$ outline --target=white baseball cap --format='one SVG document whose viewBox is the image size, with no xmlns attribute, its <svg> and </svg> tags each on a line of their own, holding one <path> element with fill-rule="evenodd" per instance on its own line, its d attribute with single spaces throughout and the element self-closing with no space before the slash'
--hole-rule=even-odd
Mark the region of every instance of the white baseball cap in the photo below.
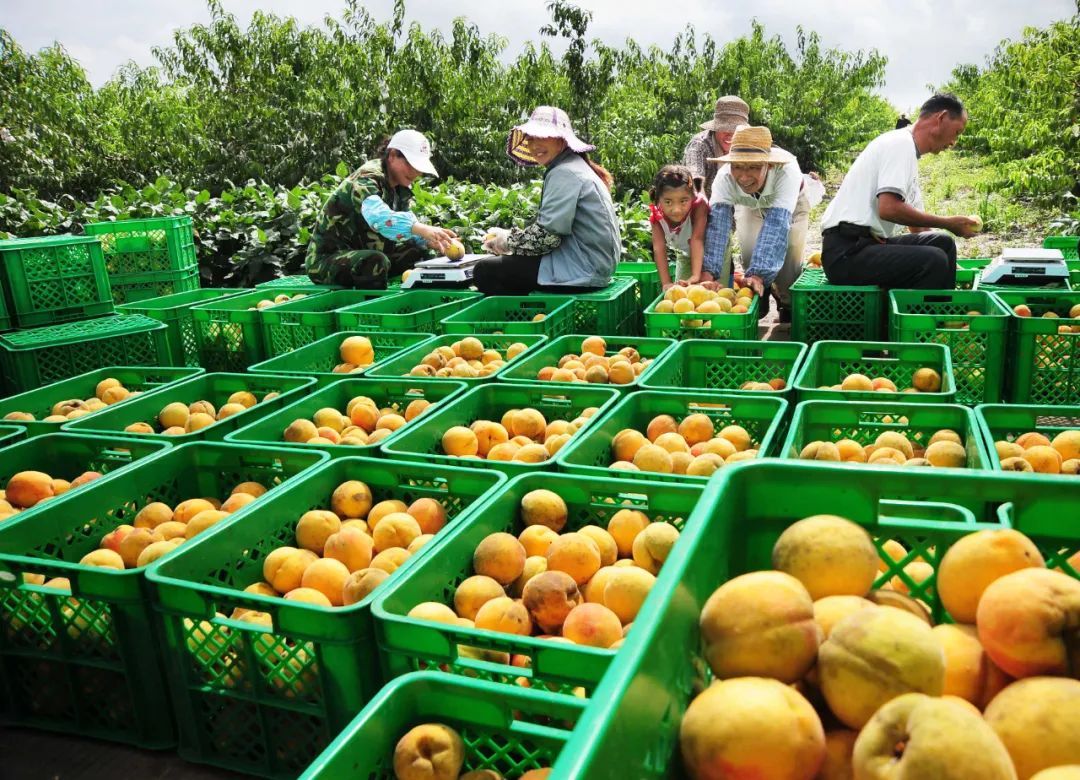
<svg viewBox="0 0 1080 780">
<path fill-rule="evenodd" d="M 434 176 L 439 176 L 431 161 L 431 145 L 424 135 L 415 130 L 407 129 L 399 131 L 393 135 L 388 144 L 387 149 L 395 149 L 402 153 L 411 166 L 422 173 Z"/>
</svg>

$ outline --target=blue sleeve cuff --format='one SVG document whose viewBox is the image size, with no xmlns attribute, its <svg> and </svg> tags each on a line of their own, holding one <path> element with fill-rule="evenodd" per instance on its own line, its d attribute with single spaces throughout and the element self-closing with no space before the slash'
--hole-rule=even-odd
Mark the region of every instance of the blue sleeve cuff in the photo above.
<svg viewBox="0 0 1080 780">
<path fill-rule="evenodd" d="M 786 255 L 792 214 L 789 210 L 779 207 L 772 207 L 765 211 L 762 227 L 752 254 L 750 266 L 746 272 L 746 276 L 759 276 L 766 286 L 771 285 L 782 268 Z"/>
</svg>

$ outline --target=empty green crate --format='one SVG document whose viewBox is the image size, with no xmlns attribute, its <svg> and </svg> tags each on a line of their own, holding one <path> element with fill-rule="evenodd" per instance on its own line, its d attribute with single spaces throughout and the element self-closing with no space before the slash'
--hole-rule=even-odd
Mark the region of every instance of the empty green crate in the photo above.
<svg viewBox="0 0 1080 780">
<path fill-rule="evenodd" d="M 811 345 L 806 359 L 796 376 L 795 387 L 798 400 L 825 400 L 876 401 L 897 400 L 920 403 L 949 403 L 955 401 L 956 389 L 949 349 L 942 344 L 917 344 L 897 342 L 857 342 L 821 341 Z M 884 378 L 893 382 L 898 392 L 833 390 L 828 388 L 839 384 L 851 374 L 861 374 L 871 379 Z M 932 368 L 939 374 L 941 385 L 939 392 L 903 392 L 911 387 L 914 373 L 921 368 Z"/>
<path fill-rule="evenodd" d="M 191 216 L 170 216 L 84 224 L 85 233 L 100 239 L 107 270 L 110 275 L 145 274 L 159 272 L 187 272 L 198 267 Z"/>
<path fill-rule="evenodd" d="M 741 393 L 775 395 L 786 398 L 792 396 L 795 376 L 807 353 L 807 345 L 794 342 L 722 341 L 699 339 L 689 339 L 680 342 L 657 360 L 641 383 L 642 389 L 661 390 L 676 388 L 689 388 Z M 783 383 L 779 390 L 741 390 L 746 382 L 767 383 L 780 379 Z"/>
<path fill-rule="evenodd" d="M 512 335 L 520 334 L 541 335 L 553 338 L 570 333 L 573 323 L 574 301 L 573 297 L 547 296 L 495 296 L 485 297 L 442 319 L 442 332 L 447 334 L 474 335 L 498 333 Z M 535 317 L 543 314 L 543 319 L 535 322 Z"/>
<path fill-rule="evenodd" d="M 879 339 L 884 335 L 886 296 L 883 290 L 875 286 L 845 286 L 829 284 L 823 269 L 807 267 L 790 289 L 792 312 L 791 336 L 793 340 L 809 344 L 825 340 L 872 341 Z"/>
<path fill-rule="evenodd" d="M 597 335 L 637 335 L 640 330 L 641 309 L 638 305 L 636 289 L 637 283 L 635 278 L 617 277 L 606 287 L 591 293 L 574 293 L 574 320 L 570 332 Z M 551 291 L 537 291 L 532 296 L 552 295 Z"/>
<path fill-rule="evenodd" d="M 173 364 L 165 324 L 140 315 L 118 315 L 21 331 L 0 335 L 0 367 L 8 394 L 22 392 L 106 366 L 115 365 L 159 366 Z"/>
<path fill-rule="evenodd" d="M 94 415 L 87 415 L 65 425 L 65 431 L 110 433 L 127 437 L 160 438 L 179 444 L 195 441 L 221 441 L 229 433 L 295 400 L 314 387 L 314 380 L 309 377 L 230 373 L 201 373 L 178 382 L 141 395 L 122 404 L 117 404 Z M 164 436 L 157 417 L 164 407 L 173 403 L 181 403 L 187 406 L 197 401 L 208 401 L 218 413 L 232 394 L 241 391 L 248 391 L 257 397 L 255 405 L 221 419 L 203 428 L 181 434 Z M 128 432 L 128 427 L 136 423 L 147 423 L 156 429 L 155 433 Z M 268 393 L 277 393 L 275 397 L 265 399 Z"/>
<path fill-rule="evenodd" d="M 903 433 L 914 447 L 926 449 L 932 436 L 939 430 L 952 430 L 960 436 L 967 454 L 966 468 L 985 470 L 990 468 L 993 457 L 987 450 L 973 411 L 960 405 L 933 404 L 918 404 L 899 402 L 806 401 L 797 405 L 786 438 L 778 453 L 782 458 L 797 459 L 805 446 L 815 441 L 839 442 L 842 438 L 852 440 L 863 446 L 873 445 L 880 434 L 887 432 Z M 917 450 L 914 455 L 923 457 Z M 853 465 L 865 465 L 857 461 Z"/>
<path fill-rule="evenodd" d="M 392 408 L 402 417 L 411 402 L 425 399 L 432 405 L 422 413 L 427 415 L 465 390 L 467 386 L 464 382 L 438 382 L 423 378 L 413 377 L 398 379 L 344 378 L 314 390 L 310 390 L 274 412 L 229 434 L 225 440 L 252 444 L 267 443 L 284 446 L 319 449 L 335 457 L 366 454 L 377 455 L 381 444 L 387 443 L 415 421 L 410 421 L 379 442 L 364 445 L 288 443 L 282 438 L 286 429 L 296 419 L 312 420 L 315 413 L 324 408 L 336 409 L 344 413 L 350 400 L 359 396 L 371 398 L 379 409 Z"/>
<path fill-rule="evenodd" d="M 9 314 L 21 329 L 113 313 L 114 307 L 100 242 L 96 237 L 63 235 L 0 241 L 0 259 L 6 279 L 5 290 Z"/>
<path fill-rule="evenodd" d="M 442 333 L 441 320 L 450 314 L 467 306 L 479 297 L 479 293 L 471 291 L 433 290 L 417 290 L 389 294 L 374 300 L 348 307 L 338 312 L 338 327 L 342 329 L 361 330 L 376 329 L 400 332 L 421 332 L 433 334 Z"/>
<path fill-rule="evenodd" d="M 197 267 L 189 270 L 173 272 L 161 272 L 148 274 L 114 275 L 110 277 L 113 298 L 117 306 L 199 289 L 200 285 L 199 269 Z"/>
<path fill-rule="evenodd" d="M 538 378 L 537 374 L 544 367 L 557 366 L 561 358 L 568 354 L 581 355 L 582 343 L 589 336 L 576 334 L 563 336 L 536 347 L 511 364 L 497 372 L 496 377 L 502 381 L 547 382 Z M 630 382 L 622 384 L 600 382 L 623 392 L 639 389 L 652 375 L 660 360 L 677 343 L 670 339 L 617 337 L 605 337 L 605 355 L 612 356 L 627 348 L 634 348 L 641 358 L 651 361 L 640 374 L 634 375 Z"/>
<path fill-rule="evenodd" d="M 586 525 L 607 526 L 612 516 L 627 507 L 644 513 L 651 522 L 667 521 L 681 531 L 703 492 L 700 486 L 551 473 L 522 475 L 505 484 L 472 515 L 438 540 L 431 541 L 423 559 L 379 593 L 373 606 L 380 643 L 391 677 L 412 671 L 437 670 L 514 686 L 521 676 L 534 687 L 544 686 L 561 693 L 571 693 L 580 685 L 588 696 L 622 652 L 434 622 L 408 616 L 408 612 L 419 603 L 432 601 L 453 605 L 455 588 L 473 573 L 473 554 L 479 542 L 492 533 L 509 533 L 517 537 L 526 526 L 519 516 L 523 496 L 540 488 L 560 495 L 568 509 L 565 531 L 574 531 Z M 512 666 L 506 659 L 516 655 L 529 660 Z"/>
<path fill-rule="evenodd" d="M 128 303 L 118 307 L 118 312 L 130 314 L 141 314 L 164 323 L 167 327 L 167 337 L 173 364 L 200 367 L 197 336 L 192 307 L 213 300 L 222 299 L 251 291 L 243 289 L 218 289 L 206 288 Z"/>
<path fill-rule="evenodd" d="M 1080 303 L 1080 292 L 995 292 L 999 301 L 1012 313 L 1017 305 L 1026 304 L 1032 315 L 1026 318 L 1010 313 L 1012 334 L 1009 355 L 1009 400 L 1014 403 L 1036 404 L 1073 405 L 1080 403 L 1080 317 L 1069 317 L 1070 311 Z M 1063 327 L 1071 328 L 1071 333 L 1058 332 Z M 1058 317 L 1046 318 L 1045 313 L 1054 313 Z"/>
<path fill-rule="evenodd" d="M 708 665 L 701 651 L 700 613 L 706 600 L 721 584 L 745 572 L 772 569 L 771 550 L 782 531 L 798 519 L 815 514 L 842 515 L 866 527 L 879 545 L 892 538 L 902 543 L 909 553 L 897 562 L 882 553 L 886 568 L 876 581 L 879 587 L 898 575 L 912 588 L 913 595 L 930 605 L 935 623 L 947 620 L 931 579 L 915 584 L 901 569 L 918 558 L 936 566 L 956 539 L 981 528 L 999 529 L 1004 522 L 1031 537 L 1044 553 L 1048 569 L 1060 566 L 1080 548 L 1080 528 L 1064 521 L 1080 503 L 1080 483 L 1045 478 L 1018 479 L 1005 475 L 925 469 L 889 469 L 875 479 L 853 480 L 851 470 L 820 464 L 766 461 L 724 470 L 707 488 L 688 524 L 682 543 L 669 557 L 624 644 L 625 661 L 605 677 L 551 774 L 561 780 L 622 780 L 631 766 L 636 780 L 682 777 L 678 729 L 690 700 L 709 683 Z"/>
<path fill-rule="evenodd" d="M 1043 239 L 1043 248 L 1059 249 L 1066 260 L 1076 260 L 1080 259 L 1080 252 L 1077 247 L 1080 247 L 1080 237 L 1076 236 L 1049 236 Z"/>
<path fill-rule="evenodd" d="M 120 571 L 79 565 L 83 556 L 99 547 L 102 538 L 122 524 L 130 524 L 137 511 L 154 500 L 173 505 L 193 497 L 211 496 L 223 499 L 240 482 L 257 481 L 270 489 L 324 459 L 324 454 L 263 448 L 257 451 L 232 445 L 199 443 L 170 449 L 143 459 L 113 477 L 98 480 L 68 497 L 47 503 L 31 516 L 0 528 L 0 716 L 9 723 L 128 743 L 144 748 L 165 748 L 177 743 L 166 679 L 165 657 L 144 574 L 145 567 Z M 69 579 L 73 595 L 23 581 L 26 573 Z M 276 495 L 273 489 L 244 509 L 259 511 L 262 501 Z M 121 446 L 132 451 L 151 445 L 126 439 Z M 209 537 L 230 524 L 231 519 L 204 533 Z"/>
<path fill-rule="evenodd" d="M 315 284 L 308 275 L 304 274 L 299 275 L 283 276 L 256 284 L 256 289 L 265 289 L 303 287 L 309 287 L 322 290 L 334 290 L 343 289 L 337 285 Z"/>
<path fill-rule="evenodd" d="M 497 461 L 482 459 L 465 459 L 444 454 L 442 442 L 443 433 L 455 426 L 469 426 L 477 420 L 501 421 L 505 414 L 512 409 L 532 408 L 539 411 L 549 424 L 556 420 L 573 421 L 589 408 L 597 409 L 571 437 L 570 443 L 590 429 L 598 417 L 620 397 L 618 391 L 593 385 L 586 386 L 570 385 L 549 387 L 536 383 L 482 384 L 455 398 L 443 407 L 423 415 L 398 436 L 380 448 L 388 457 L 450 465 L 463 465 L 500 470 L 511 476 L 538 470 L 553 470 L 555 462 L 551 457 L 541 462 Z"/>
<path fill-rule="evenodd" d="M 164 631 L 168 674 L 179 727 L 179 753 L 186 759 L 267 777 L 291 778 L 300 773 L 386 683 L 381 665 L 370 606 L 381 591 L 423 560 L 431 544 L 461 525 L 504 480 L 495 473 L 365 458 L 342 458 L 309 471 L 262 503 L 256 512 L 193 544 L 147 571 Z M 425 496 L 442 502 L 449 520 L 433 541 L 403 563 L 378 589 L 353 605 L 331 608 L 244 592 L 245 587 L 264 581 L 263 563 L 269 553 L 280 546 L 296 546 L 295 530 L 298 519 L 310 509 L 328 509 L 334 489 L 348 480 L 362 480 L 371 490 L 373 502 L 394 499 L 410 503 Z M 271 627 L 229 617 L 238 608 L 267 614 Z"/>
<path fill-rule="evenodd" d="M 585 704 L 581 700 L 534 690 L 512 690 L 480 680 L 422 672 L 392 680 L 306 770 L 299 780 L 396 780 L 393 763 L 396 742 L 413 727 L 422 723 L 440 723 L 456 730 L 465 745 L 462 773 L 487 769 L 513 779 L 530 770 L 553 766 Z"/>
<path fill-rule="evenodd" d="M 636 280 L 635 299 L 638 310 L 642 310 L 662 292 L 661 280 L 655 262 L 618 262 L 614 273 L 614 277 L 628 277 Z"/>
<path fill-rule="evenodd" d="M 398 377 L 407 376 L 431 352 L 440 347 L 449 347 L 465 337 L 459 334 L 435 337 L 399 352 L 368 370 L 365 375 L 373 377 Z M 496 349 L 505 357 L 507 349 L 513 344 L 518 343 L 525 345 L 526 349 L 506 362 L 506 367 L 515 366 L 539 346 L 547 343 L 546 337 L 538 335 L 506 335 L 480 334 L 478 337 L 485 349 Z M 428 377 L 435 380 L 452 381 L 463 381 L 470 385 L 492 381 L 498 372 L 494 372 L 480 377 Z"/>
<path fill-rule="evenodd" d="M 368 375 L 372 369 L 403 351 L 431 339 L 431 334 L 370 331 L 341 331 L 325 337 L 308 345 L 251 366 L 248 372 L 310 376 L 314 377 L 320 386 L 348 376 Z M 339 345 L 350 336 L 362 336 L 371 340 L 375 361 L 369 366 L 347 374 L 334 372 L 334 368 L 343 363 Z"/>
<path fill-rule="evenodd" d="M 199 352 L 199 364 L 211 371 L 242 371 L 266 358 L 263 339 L 261 310 L 256 307 L 262 302 L 272 300 L 274 294 L 314 296 L 323 295 L 324 291 L 305 291 L 299 288 L 278 288 L 270 290 L 258 290 L 196 305 L 191 309 Z"/>
<path fill-rule="evenodd" d="M 345 290 L 332 290 L 317 296 L 313 296 L 270 307 L 261 312 L 264 345 L 267 357 L 271 358 L 297 349 L 333 333 L 337 330 L 336 310 L 386 295 L 385 291 Z"/>
<path fill-rule="evenodd" d="M 1003 397 L 1009 311 L 991 295 L 980 290 L 960 291 L 892 290 L 890 294 L 890 340 L 899 342 L 940 343 L 950 348 L 957 402 L 970 405 L 995 402 Z"/>
<path fill-rule="evenodd" d="M 594 478 L 621 478 L 682 483 L 704 483 L 709 477 L 649 471 L 615 469 L 610 466 L 617 460 L 612 450 L 613 440 L 623 429 L 633 429 L 645 434 L 651 420 L 660 415 L 671 415 L 678 423 L 691 414 L 704 414 L 712 420 L 715 436 L 726 426 L 739 425 L 751 436 L 751 449 L 757 450 L 757 458 L 775 455 L 780 445 L 788 403 L 783 398 L 747 395 L 733 395 L 722 392 L 687 390 L 666 390 L 662 391 L 643 391 L 627 395 L 595 422 L 586 433 L 574 437 L 557 453 L 556 462 L 560 470 L 589 475 Z"/>
<path fill-rule="evenodd" d="M 974 410 L 984 442 L 989 454 L 990 468 L 1002 471 L 995 445 L 998 441 L 1015 442 L 1018 437 L 1029 432 L 1041 433 L 1053 442 L 1057 435 L 1065 431 L 1080 431 L 1080 405 L 1064 406 L 1047 406 L 1011 404 L 980 405 Z M 1076 480 L 1075 474 L 1067 474 L 1066 478 Z"/>
<path fill-rule="evenodd" d="M 750 299 L 749 310 L 745 313 L 664 313 L 655 311 L 657 304 L 664 299 L 662 295 L 653 300 L 644 313 L 645 331 L 647 336 L 680 339 L 707 339 L 754 340 L 758 334 L 758 313 L 760 302 L 756 295 Z"/>
<path fill-rule="evenodd" d="M 20 426 L 28 436 L 59 432 L 61 426 L 67 422 L 46 422 L 46 418 L 52 415 L 52 409 L 55 404 L 74 399 L 81 401 L 95 398 L 97 385 L 106 378 L 113 378 L 119 381 L 123 387 L 130 391 L 144 392 L 173 384 L 194 375 L 202 373 L 202 368 L 168 367 L 112 366 L 95 370 L 30 391 L 0 400 L 0 418 L 15 412 L 25 412 L 33 415 L 35 419 L 27 421 L 5 421 L 5 424 Z"/>
</svg>

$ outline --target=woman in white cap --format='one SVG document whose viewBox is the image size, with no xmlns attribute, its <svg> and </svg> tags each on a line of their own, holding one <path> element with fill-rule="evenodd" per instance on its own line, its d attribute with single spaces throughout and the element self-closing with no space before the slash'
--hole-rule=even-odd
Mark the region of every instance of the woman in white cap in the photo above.
<svg viewBox="0 0 1080 780">
<path fill-rule="evenodd" d="M 807 190 L 813 179 L 805 179 L 793 154 L 772 145 L 772 135 L 768 128 L 743 125 L 733 133 L 729 153 L 714 160 L 723 165 L 716 175 L 710 197 L 710 215 L 705 237 L 704 272 L 701 278 L 724 283 L 723 266 L 738 206 L 737 233 L 744 271 L 744 282 L 763 298 L 762 307 L 767 305 L 766 293 L 771 288 L 780 302 L 780 321 L 790 323 L 790 288 L 800 273 L 808 226 L 810 206 Z"/>
<path fill-rule="evenodd" d="M 541 106 L 534 111 L 527 122 L 513 129 L 508 137 L 507 154 L 518 164 L 524 166 L 545 166 L 544 184 L 536 222 L 524 228 L 492 229 L 485 240 L 483 248 L 497 256 L 480 260 L 474 270 L 474 284 L 484 294 L 521 295 L 537 290 L 567 293 L 589 291 L 609 284 L 621 253 L 621 239 L 616 215 L 610 192 L 612 181 L 610 173 L 587 157 L 594 146 L 585 143 L 576 136 L 565 112 L 555 107 Z"/>
<path fill-rule="evenodd" d="M 428 249 L 443 252 L 456 235 L 451 231 L 422 223 L 409 210 L 412 198 L 411 184 L 422 174 L 438 176 L 431 160 L 431 147 L 426 138 L 416 130 L 400 130 L 381 147 L 376 158 L 365 163 L 344 180 L 330 195 L 319 216 L 307 250 L 306 271 L 315 283 L 370 289 L 386 288 L 388 276 L 396 276 L 430 256 Z"/>
</svg>

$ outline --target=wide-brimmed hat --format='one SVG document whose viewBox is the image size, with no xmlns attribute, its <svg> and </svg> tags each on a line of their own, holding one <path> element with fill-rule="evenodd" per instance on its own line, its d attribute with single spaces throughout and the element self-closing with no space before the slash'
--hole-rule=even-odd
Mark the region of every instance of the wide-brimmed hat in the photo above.
<svg viewBox="0 0 1080 780">
<path fill-rule="evenodd" d="M 431 161 L 431 146 L 425 136 L 416 130 L 407 129 L 399 131 L 393 135 L 387 145 L 388 149 L 398 150 L 406 159 L 411 166 L 421 173 L 437 177 L 437 172 Z"/>
<path fill-rule="evenodd" d="M 702 129 L 713 131 L 732 132 L 740 125 L 749 124 L 749 107 L 745 101 L 735 95 L 728 95 L 718 99 L 715 105 L 714 116 L 713 120 L 701 124 Z"/>
<path fill-rule="evenodd" d="M 780 150 L 773 147 L 771 131 L 767 127 L 742 125 L 734 131 L 729 152 L 725 155 L 717 158 L 708 158 L 710 162 L 731 163 L 763 163 L 778 164 L 786 162 L 789 158 Z"/>
<path fill-rule="evenodd" d="M 563 138 L 571 150 L 577 153 L 593 151 L 595 146 L 585 143 L 576 136 L 566 112 L 556 107 L 548 106 L 540 106 L 533 111 L 527 122 L 514 128 L 510 133 L 507 142 L 507 153 L 518 165 L 531 166 L 539 164 L 525 146 L 526 136 L 545 138 Z"/>
</svg>

